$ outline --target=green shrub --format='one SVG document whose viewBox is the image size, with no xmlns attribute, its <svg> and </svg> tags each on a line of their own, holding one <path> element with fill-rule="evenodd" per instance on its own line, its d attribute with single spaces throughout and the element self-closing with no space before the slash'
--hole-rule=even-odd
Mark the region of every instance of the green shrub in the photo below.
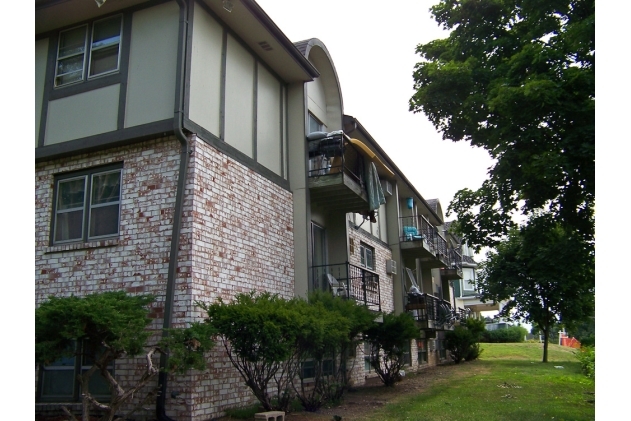
<svg viewBox="0 0 631 421">
<path fill-rule="evenodd" d="M 458 365 L 462 360 L 469 361 L 477 359 L 481 352 L 478 344 L 485 330 L 485 325 L 484 320 L 480 319 L 470 318 L 465 320 L 464 324 L 455 327 L 453 331 L 447 331 L 445 334 L 445 341 L 446 349 L 450 351 L 450 355 L 453 361 Z"/>
<path fill-rule="evenodd" d="M 584 374 L 589 378 L 595 378 L 595 347 L 588 346 L 584 346 L 578 351 L 574 352 L 574 354 L 581 364 L 581 368 Z"/>
<path fill-rule="evenodd" d="M 141 391 L 160 371 L 154 366 L 153 355 L 166 351 L 169 355 L 167 371 L 181 373 L 193 368 L 202 370 L 206 367 L 204 353 L 214 346 L 212 338 L 215 332 L 207 323 L 194 323 L 187 329 L 169 329 L 167 334 L 157 344 L 150 341 L 153 332 L 147 328 L 152 320 L 149 316 L 154 297 L 149 295 L 128 295 L 123 290 L 90 294 L 85 296 L 56 297 L 52 295 L 35 310 L 35 355 L 37 364 L 48 365 L 62 358 L 86 359 L 91 361 L 91 367 L 81 372 L 77 379 L 82 390 L 83 418 L 88 419 L 87 411 L 91 408 L 97 408 L 104 413 L 104 419 L 111 419 L 136 398 L 142 403 Z M 143 372 L 138 375 L 135 383 L 130 383 L 124 390 L 117 377 L 110 374 L 109 369 L 118 359 L 144 355 L 146 363 Z M 92 394 L 89 386 L 94 375 L 102 377 L 112 392 L 108 403 L 100 403 Z M 68 408 L 61 406 L 65 413 L 70 414 Z"/>
<path fill-rule="evenodd" d="M 490 330 L 492 331 L 487 330 L 483 333 L 482 337 L 481 342 L 492 343 L 515 343 L 524 342 L 524 339 L 527 333 L 526 329 L 520 326 L 511 326 L 504 329 Z"/>
<path fill-rule="evenodd" d="M 400 379 L 400 370 L 404 363 L 404 351 L 409 343 L 413 339 L 418 338 L 419 332 L 413 319 L 408 313 L 403 313 L 396 315 L 393 313 L 383 314 L 383 323 L 374 322 L 364 333 L 366 341 L 370 344 L 371 348 L 370 363 L 385 386 L 394 386 L 395 382 Z"/>
<path fill-rule="evenodd" d="M 478 343 L 474 343 L 469 349 L 467 353 L 464 357 L 465 361 L 472 361 L 479 358 L 483 350 L 480 348 L 480 344 Z"/>
</svg>

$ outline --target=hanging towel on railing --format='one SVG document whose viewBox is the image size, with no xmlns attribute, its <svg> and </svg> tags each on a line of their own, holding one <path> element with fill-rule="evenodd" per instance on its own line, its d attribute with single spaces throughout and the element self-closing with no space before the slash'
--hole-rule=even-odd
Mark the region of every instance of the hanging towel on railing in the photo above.
<svg viewBox="0 0 631 421">
<path fill-rule="evenodd" d="M 375 210 L 379 208 L 381 204 L 386 204 L 385 196 L 382 189 L 379 179 L 376 167 L 374 162 L 370 162 L 370 163 L 367 167 L 367 177 L 366 175 L 367 183 L 367 192 L 369 204 L 369 210 Z"/>
</svg>

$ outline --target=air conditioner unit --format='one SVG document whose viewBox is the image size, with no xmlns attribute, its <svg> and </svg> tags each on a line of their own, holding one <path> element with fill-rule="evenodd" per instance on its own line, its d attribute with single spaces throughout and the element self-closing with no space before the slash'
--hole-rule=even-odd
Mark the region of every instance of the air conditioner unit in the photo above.
<svg viewBox="0 0 631 421">
<path fill-rule="evenodd" d="M 393 192 L 393 186 L 391 182 L 387 180 L 381 180 L 381 184 L 383 192 L 385 196 L 392 196 Z"/>
<path fill-rule="evenodd" d="M 386 273 L 396 275 L 397 273 L 397 262 L 393 260 L 386 260 Z"/>
</svg>

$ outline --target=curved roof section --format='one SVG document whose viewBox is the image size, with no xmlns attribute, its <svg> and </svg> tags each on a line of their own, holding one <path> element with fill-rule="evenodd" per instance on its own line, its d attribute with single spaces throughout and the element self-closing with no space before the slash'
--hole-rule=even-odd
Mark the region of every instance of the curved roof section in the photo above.
<svg viewBox="0 0 631 421">
<path fill-rule="evenodd" d="M 343 101 L 341 89 L 336 69 L 330 54 L 328 50 L 322 41 L 317 38 L 312 38 L 305 40 L 299 41 L 294 43 L 294 46 L 303 54 L 305 58 L 309 59 L 310 51 L 315 47 L 319 47 L 327 57 L 330 68 L 336 84 L 337 92 L 339 96 L 339 101 L 341 110 L 343 116 Z M 321 69 L 317 69 L 321 75 L 324 70 Z"/>
</svg>

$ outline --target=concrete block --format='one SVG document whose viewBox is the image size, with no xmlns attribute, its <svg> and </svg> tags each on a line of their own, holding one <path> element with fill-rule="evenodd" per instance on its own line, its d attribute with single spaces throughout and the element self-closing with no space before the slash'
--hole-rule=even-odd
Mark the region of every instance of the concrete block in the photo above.
<svg viewBox="0 0 631 421">
<path fill-rule="evenodd" d="M 284 421 L 285 412 L 281 411 L 267 411 L 269 412 L 256 413 L 255 416 L 255 421 Z"/>
</svg>

